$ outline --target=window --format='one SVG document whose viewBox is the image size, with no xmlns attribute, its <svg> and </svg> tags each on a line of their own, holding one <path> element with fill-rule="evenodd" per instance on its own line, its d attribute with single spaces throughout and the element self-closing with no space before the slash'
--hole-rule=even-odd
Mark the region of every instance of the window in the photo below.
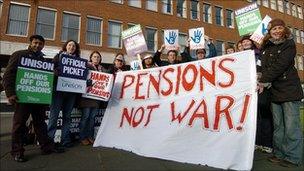
<svg viewBox="0 0 304 171">
<path fill-rule="evenodd" d="M 157 49 L 157 29 L 151 28 L 146 28 L 146 39 L 147 43 L 148 51 L 153 51 L 154 53 Z"/>
<path fill-rule="evenodd" d="M 119 4 L 123 4 L 123 0 L 110 0 L 110 2 L 119 3 Z"/>
<path fill-rule="evenodd" d="M 18 5 L 16 4 L 12 4 L 10 5 L 9 16 L 9 21 L 8 25 L 7 34 L 19 35 L 26 36 L 27 34 L 29 18 L 29 6 Z"/>
<path fill-rule="evenodd" d="M 36 30 L 36 34 L 38 34 L 44 37 L 44 38 L 53 39 L 54 39 L 55 24 L 55 20 L 56 12 L 52 10 L 42 9 L 38 8 L 37 21 Z"/>
<path fill-rule="evenodd" d="M 155 0 L 146 0 L 146 9 L 148 10 L 157 11 L 157 1 Z"/>
<path fill-rule="evenodd" d="M 0 17 L 2 13 L 3 0 L 0 0 Z"/>
<path fill-rule="evenodd" d="M 128 5 L 131 6 L 141 8 L 141 0 L 128 0 Z"/>
<path fill-rule="evenodd" d="M 261 5 L 261 0 L 253 0 L 253 2 L 255 2 L 259 5 Z"/>
<path fill-rule="evenodd" d="M 303 11 L 300 5 L 299 7 L 298 5 L 297 9 L 298 13 L 298 17 L 301 19 L 303 19 Z"/>
<path fill-rule="evenodd" d="M 129 23 L 127 24 L 127 28 L 130 28 L 136 25 L 137 24 Z"/>
<path fill-rule="evenodd" d="M 191 5 L 190 3 L 191 7 L 190 12 L 191 10 L 190 14 L 191 12 L 191 19 L 195 20 L 199 20 L 199 9 L 200 9 L 199 5 L 199 1 L 197 0 L 191 0 Z"/>
<path fill-rule="evenodd" d="M 187 18 L 187 7 L 186 0 L 177 0 L 177 15 L 178 17 Z"/>
<path fill-rule="evenodd" d="M 295 34 L 293 32 L 293 28 L 292 28 L 289 26 L 287 26 L 289 29 L 292 35 Z"/>
<path fill-rule="evenodd" d="M 185 46 L 186 47 L 187 42 L 186 38 L 187 40 L 187 34 L 179 33 L 179 40 L 178 41 L 181 48 L 179 49 L 182 51 L 184 51 Z"/>
<path fill-rule="evenodd" d="M 102 44 L 101 37 L 102 33 L 101 35 L 102 29 L 101 31 L 102 25 L 102 20 L 94 17 L 88 17 L 87 20 L 87 27 L 86 42 L 89 44 L 97 45 L 101 45 Z"/>
<path fill-rule="evenodd" d="M 291 13 L 290 12 L 290 8 L 288 0 L 284 0 L 283 2 L 285 14 L 286 13 L 290 15 Z"/>
<path fill-rule="evenodd" d="M 294 31 L 295 29 L 295 35 L 296 41 L 297 43 L 301 43 L 300 32 L 299 30 L 295 28 Z"/>
<path fill-rule="evenodd" d="M 203 21 L 208 23 L 212 23 L 212 16 L 211 5 L 209 4 L 205 4 L 204 2 L 203 7 Z"/>
<path fill-rule="evenodd" d="M 292 15 L 292 16 L 297 17 L 297 6 L 295 4 L 291 3 Z"/>
<path fill-rule="evenodd" d="M 162 12 L 168 14 L 172 14 L 172 0 L 162 0 Z"/>
<path fill-rule="evenodd" d="M 216 40 L 215 45 L 217 51 L 217 55 L 220 56 L 224 54 L 224 42 L 219 40 Z"/>
<path fill-rule="evenodd" d="M 303 45 L 304 43 L 304 31 L 302 29 L 301 34 L 301 39 Z"/>
<path fill-rule="evenodd" d="M 216 24 L 222 26 L 223 26 L 223 11 L 221 7 L 219 7 L 215 6 L 215 12 Z"/>
<path fill-rule="evenodd" d="M 283 2 L 283 0 L 278 0 L 277 5 L 278 3 L 278 10 L 283 13 L 284 13 Z"/>
<path fill-rule="evenodd" d="M 226 18 L 227 16 L 226 21 L 226 26 L 229 28 L 234 28 L 234 12 L 232 10 L 226 9 Z"/>
<path fill-rule="evenodd" d="M 268 8 L 269 6 L 269 0 L 262 0 L 263 4 L 263 6 Z"/>
<path fill-rule="evenodd" d="M 297 55 L 297 60 L 298 68 L 296 69 L 303 71 L 304 69 L 304 55 Z"/>
<path fill-rule="evenodd" d="M 123 47 L 121 45 L 122 41 L 121 43 L 121 38 L 122 24 L 118 22 L 110 21 L 109 20 L 108 33 L 108 46 L 114 48 L 119 48 Z"/>
<path fill-rule="evenodd" d="M 62 41 L 66 41 L 71 39 L 77 41 L 75 42 L 79 42 L 79 32 L 80 20 L 80 16 L 72 14 L 67 13 L 63 13 L 63 21 L 62 32 L 61 39 Z"/>
<path fill-rule="evenodd" d="M 276 0 L 271 0 L 270 3 L 270 5 L 271 9 L 276 10 L 277 8 L 276 4 L 277 6 L 277 4 Z"/>
</svg>

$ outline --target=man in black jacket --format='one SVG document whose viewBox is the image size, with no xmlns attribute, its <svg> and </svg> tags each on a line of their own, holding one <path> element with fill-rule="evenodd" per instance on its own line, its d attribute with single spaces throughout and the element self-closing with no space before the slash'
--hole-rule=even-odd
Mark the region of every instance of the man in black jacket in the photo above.
<svg viewBox="0 0 304 171">
<path fill-rule="evenodd" d="M 45 105 L 40 104 L 20 103 L 19 104 L 15 89 L 15 83 L 17 72 L 18 65 L 20 61 L 21 57 L 44 60 L 43 53 L 40 51 L 43 49 L 45 41 L 43 37 L 39 35 L 34 35 L 30 37 L 30 44 L 27 50 L 23 50 L 17 51 L 12 54 L 10 58 L 5 72 L 3 78 L 3 86 L 7 96 L 9 103 L 15 105 L 15 110 L 13 118 L 12 139 L 12 147 L 11 154 L 16 162 L 26 162 L 27 160 L 24 156 L 24 150 L 23 146 L 24 142 L 24 136 L 26 133 L 26 122 L 30 114 L 31 114 L 33 120 L 33 124 L 37 138 L 41 146 L 42 154 L 49 154 L 53 152 L 63 152 L 60 150 L 55 150 L 54 145 L 47 135 L 47 126 L 45 122 Z"/>
</svg>

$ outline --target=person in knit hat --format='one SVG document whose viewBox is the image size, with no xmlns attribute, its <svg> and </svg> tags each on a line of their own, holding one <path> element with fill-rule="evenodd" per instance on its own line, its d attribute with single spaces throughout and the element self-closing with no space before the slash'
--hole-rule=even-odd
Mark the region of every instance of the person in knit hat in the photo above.
<svg viewBox="0 0 304 171">
<path fill-rule="evenodd" d="M 146 54 L 148 55 L 145 55 L 142 61 L 143 70 L 144 69 L 145 69 L 157 67 L 157 66 L 152 55 L 150 54 Z"/>
<path fill-rule="evenodd" d="M 302 164 L 303 150 L 303 138 L 300 119 L 300 110 L 301 100 L 304 96 L 299 77 L 296 68 L 294 67 L 295 63 L 294 59 L 297 53 L 295 43 L 291 35 L 290 31 L 286 26 L 284 21 L 280 19 L 272 19 L 268 26 L 268 32 L 263 41 L 261 52 L 262 52 L 262 56 L 261 60 L 262 66 L 262 74 L 258 84 L 260 92 L 261 92 L 267 83 L 271 83 L 271 107 L 273 115 L 274 128 L 273 145 L 273 156 L 269 158 L 269 161 L 280 164 L 281 166 L 288 167 L 296 167 Z"/>
</svg>

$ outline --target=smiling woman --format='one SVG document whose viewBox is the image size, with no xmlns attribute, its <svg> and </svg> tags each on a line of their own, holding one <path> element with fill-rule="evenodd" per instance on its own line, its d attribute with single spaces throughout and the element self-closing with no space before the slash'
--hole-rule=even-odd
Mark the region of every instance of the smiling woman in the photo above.
<svg viewBox="0 0 304 171">
<path fill-rule="evenodd" d="M 294 59 L 296 55 L 296 48 L 294 40 L 293 40 L 289 29 L 285 26 L 285 22 L 280 19 L 272 19 L 268 26 L 268 32 L 264 39 L 261 52 L 262 52 L 262 75 L 260 81 L 262 86 L 266 83 L 271 83 L 271 99 L 272 101 L 271 106 L 273 115 L 274 131 L 273 142 L 274 152 L 274 156 L 268 159 L 272 162 L 279 163 L 281 165 L 286 167 L 299 166 L 302 162 L 302 156 L 303 149 L 302 134 L 300 118 L 300 102 L 303 97 L 303 92 L 298 74 L 296 68 L 294 67 L 295 63 Z"/>
</svg>

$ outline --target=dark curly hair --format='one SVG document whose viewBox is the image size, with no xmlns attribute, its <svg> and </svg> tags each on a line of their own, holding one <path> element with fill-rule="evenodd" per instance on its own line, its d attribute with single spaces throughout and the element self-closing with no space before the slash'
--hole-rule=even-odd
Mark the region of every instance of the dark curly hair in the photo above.
<svg viewBox="0 0 304 171">
<path fill-rule="evenodd" d="M 62 47 L 62 51 L 66 51 L 65 52 L 67 51 L 66 47 L 69 42 L 74 42 L 76 47 L 76 49 L 73 55 L 75 55 L 79 57 L 80 55 L 80 45 L 74 40 L 69 40 L 65 42 Z"/>
</svg>

